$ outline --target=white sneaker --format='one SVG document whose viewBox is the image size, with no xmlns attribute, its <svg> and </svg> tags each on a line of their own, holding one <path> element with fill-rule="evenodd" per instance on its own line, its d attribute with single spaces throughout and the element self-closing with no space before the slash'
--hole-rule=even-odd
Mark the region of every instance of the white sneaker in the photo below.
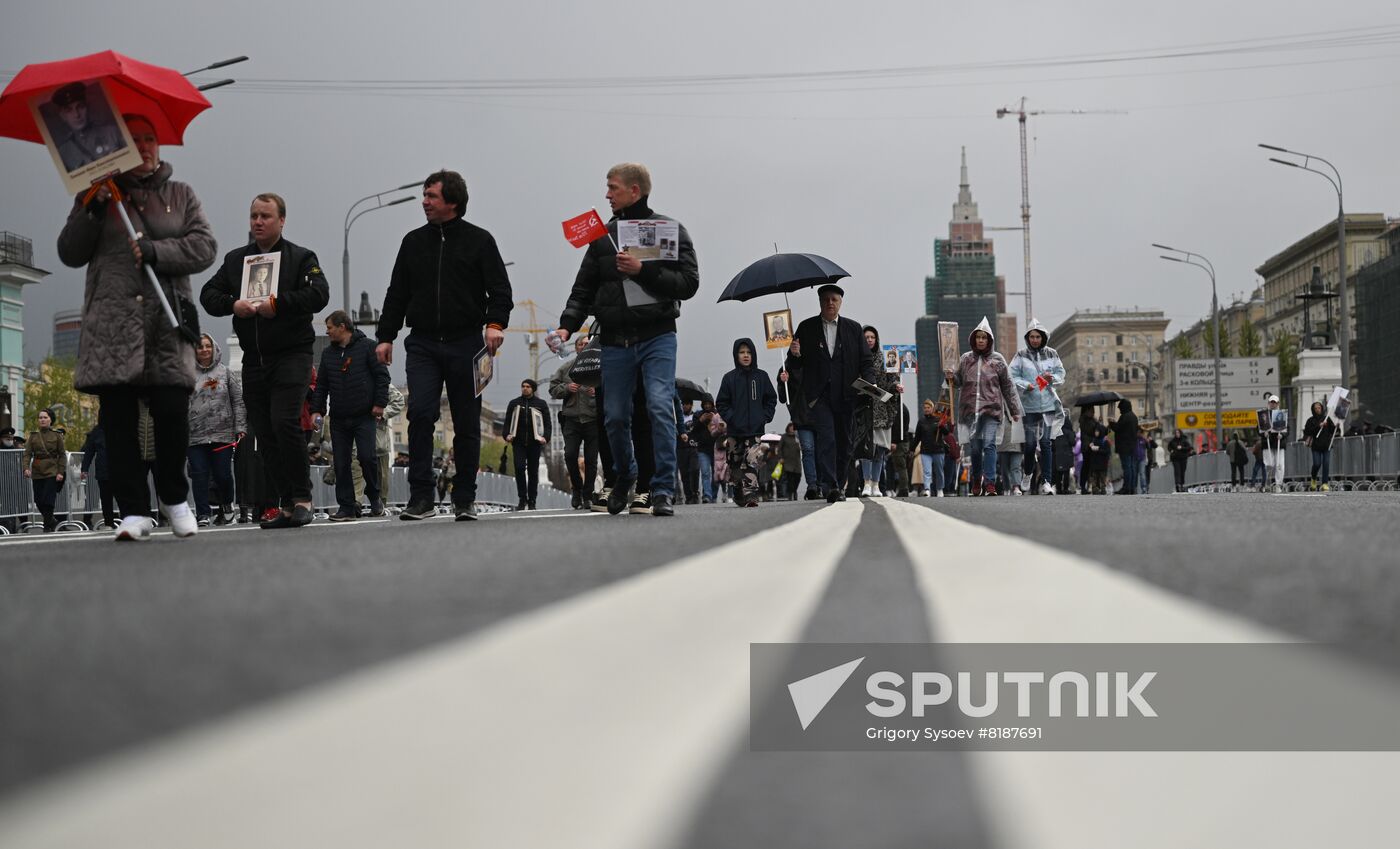
<svg viewBox="0 0 1400 849">
<path fill-rule="evenodd" d="M 197 520 L 186 502 L 172 505 L 161 504 L 161 512 L 169 519 L 174 536 L 184 538 L 196 535 L 198 528 Z"/>
<path fill-rule="evenodd" d="M 1011 494 L 1013 496 L 1021 496 L 1023 493 L 1020 487 L 1013 487 Z"/>
<path fill-rule="evenodd" d="M 861 493 L 861 497 L 872 497 L 872 484 L 868 481 L 864 483 L 863 488 Z"/>
<path fill-rule="evenodd" d="M 1042 482 L 1040 490 L 1040 495 L 1054 495 L 1055 493 L 1054 488 L 1047 482 Z"/>
<path fill-rule="evenodd" d="M 148 539 L 152 530 L 155 526 L 154 520 L 146 516 L 127 516 L 122 518 L 116 527 L 114 537 L 115 541 L 142 541 Z"/>
<path fill-rule="evenodd" d="M 945 497 L 945 492 L 941 489 L 937 491 L 936 497 L 941 498 Z"/>
</svg>

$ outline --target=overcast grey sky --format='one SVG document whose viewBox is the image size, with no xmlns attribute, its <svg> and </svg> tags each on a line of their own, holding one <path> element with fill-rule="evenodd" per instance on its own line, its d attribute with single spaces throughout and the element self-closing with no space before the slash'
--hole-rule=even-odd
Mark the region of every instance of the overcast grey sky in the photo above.
<svg viewBox="0 0 1400 849">
<path fill-rule="evenodd" d="M 697 245 L 703 285 L 680 320 L 680 374 L 702 380 L 730 368 L 731 339 L 761 333 L 760 313 L 781 301 L 714 304 L 721 289 L 742 267 L 774 249 L 823 253 L 851 271 L 845 314 L 880 327 L 885 342 L 912 342 L 935 238 L 944 234 L 958 186 L 958 148 L 967 146 L 973 193 L 989 225 L 1019 224 L 1019 155 L 1015 121 L 995 119 L 995 109 L 1026 95 L 1031 109 L 1123 109 L 1129 114 L 1032 118 L 1030 164 L 1036 313 L 1052 327 L 1079 306 L 1160 306 L 1178 328 L 1209 308 L 1206 277 L 1158 259 L 1149 242 L 1173 243 L 1209 256 L 1220 273 L 1221 299 L 1253 289 L 1257 264 L 1335 214 L 1334 193 L 1320 178 L 1268 164 L 1261 141 L 1322 154 L 1342 169 L 1349 211 L 1398 214 L 1400 170 L 1395 167 L 1400 51 L 1393 38 L 1342 47 L 1044 67 L 990 67 L 1037 58 L 1126 53 L 1358 28 L 1394 35 L 1400 14 L 1380 0 L 1355 0 L 1308 17 L 1279 15 L 1277 2 L 997 2 L 980 4 L 787 2 L 720 2 L 645 5 L 463 2 L 223 3 L 124 2 L 27 4 L 0 29 L 0 81 L 24 65 L 110 48 L 183 71 L 240 53 L 253 59 L 226 72 L 241 84 L 209 93 L 214 105 L 164 157 L 201 197 L 224 253 L 244 241 L 248 201 L 257 191 L 279 191 L 289 202 L 287 237 L 318 251 L 339 306 L 341 233 L 346 207 L 365 194 L 416 179 L 443 165 L 465 173 L 472 197 L 466 217 L 492 231 L 509 261 L 517 298 L 538 301 L 544 325 L 556 322 L 581 256 L 562 239 L 559 221 L 604 202 L 604 173 L 616 161 L 641 160 L 653 170 L 653 207 L 685 221 Z M 60 266 L 53 245 L 70 204 L 42 148 L 0 139 L 0 228 L 31 237 L 48 281 L 26 290 L 26 356 L 38 360 L 49 349 L 52 313 L 80 305 L 82 272 Z M 459 81 L 824 72 L 930 66 L 941 70 L 873 78 L 563 89 L 366 92 L 355 80 Z M 353 288 L 380 304 L 399 239 L 423 220 L 415 203 L 360 218 L 351 235 Z M 528 369 L 524 342 L 510 335 L 489 400 L 502 407 Z M 997 233 L 998 268 L 1013 290 L 1021 288 L 1020 233 Z M 792 300 L 798 318 L 815 311 L 815 297 L 804 293 Z M 272 80 L 341 80 L 338 86 Z M 205 319 L 222 336 L 228 325 Z M 760 362 L 776 369 L 776 351 Z"/>
</svg>

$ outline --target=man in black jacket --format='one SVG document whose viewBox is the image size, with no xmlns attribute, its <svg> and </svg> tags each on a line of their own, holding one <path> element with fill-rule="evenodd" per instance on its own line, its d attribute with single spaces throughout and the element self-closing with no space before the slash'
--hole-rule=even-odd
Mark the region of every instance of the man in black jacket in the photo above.
<svg viewBox="0 0 1400 849">
<path fill-rule="evenodd" d="M 1119 457 L 1123 472 L 1122 486 L 1117 494 L 1124 495 L 1136 495 L 1138 482 L 1136 454 L 1138 437 L 1138 419 L 1132 408 L 1132 401 L 1122 398 L 1118 403 L 1119 417 L 1109 424 L 1114 434 L 1115 450 Z"/>
<path fill-rule="evenodd" d="M 218 272 L 202 288 L 200 301 L 211 316 L 234 315 L 233 326 L 243 352 L 243 396 L 249 428 L 257 441 L 265 473 L 281 509 L 281 515 L 260 524 L 265 529 L 298 527 L 312 522 L 309 466 L 300 415 L 310 381 L 315 335 L 311 320 L 329 301 L 329 288 L 315 253 L 282 238 L 286 212 L 285 201 L 277 194 L 263 193 L 254 198 L 250 211 L 251 243 L 227 254 Z M 255 305 L 241 298 L 241 281 L 247 257 L 272 253 L 280 254 L 276 295 Z"/>
<path fill-rule="evenodd" d="M 310 411 L 316 415 L 325 414 L 328 395 L 330 403 L 330 431 L 335 470 L 338 511 L 330 517 L 330 521 L 350 521 L 359 518 L 360 505 L 356 497 L 351 462 L 353 453 L 358 456 L 372 515 L 383 515 L 379 469 L 375 452 L 377 426 L 389 401 L 390 370 L 375 355 L 375 345 L 362 331 L 356 330 L 347 312 L 338 309 L 326 318 L 327 334 L 332 343 L 323 350 L 315 388 L 309 399 Z"/>
<path fill-rule="evenodd" d="M 699 285 L 698 266 L 692 241 L 684 225 L 678 226 L 676 258 L 645 261 L 615 249 L 619 220 L 673 220 L 652 211 L 648 204 L 652 181 L 645 166 L 629 162 L 612 167 L 607 176 L 607 198 L 615 215 L 608 225 L 611 241 L 596 240 L 588 247 L 556 332 L 564 341 L 578 331 L 589 314 L 596 315 L 600 325 L 604 421 L 615 469 L 615 482 L 609 496 L 608 511 L 616 515 L 629 507 L 628 497 L 638 474 L 632 439 L 633 394 L 639 378 L 651 424 L 655 465 L 648 503 L 630 511 L 672 516 L 677 463 L 675 399 L 676 325 L 681 302 L 695 295 Z"/>
<path fill-rule="evenodd" d="M 378 357 L 383 364 L 391 363 L 394 340 L 405 323 L 413 330 L 405 341 L 408 402 L 409 474 L 410 500 L 400 519 L 415 520 L 434 516 L 433 431 L 440 414 L 440 400 L 445 385 L 453 422 L 457 422 L 453 447 L 459 470 L 452 489 L 456 520 L 475 520 L 476 475 L 480 454 L 480 397 L 475 394 L 473 359 L 485 346 L 493 356 L 503 341 L 513 303 L 511 287 L 500 253 L 491 233 L 462 219 L 469 197 L 464 179 L 454 171 L 433 172 L 424 182 L 422 206 L 428 223 L 403 237 L 378 323 Z"/>
<path fill-rule="evenodd" d="M 542 448 L 552 438 L 552 423 L 548 404 L 537 396 L 537 383 L 530 378 L 521 382 L 521 395 L 510 402 L 505 413 L 504 440 L 514 448 L 515 471 L 518 499 L 517 510 L 535 510 L 537 496 L 539 462 Z"/>
<path fill-rule="evenodd" d="M 821 313 L 800 322 L 790 347 L 785 365 L 790 372 L 801 372 L 801 389 L 808 408 L 808 421 L 814 433 L 818 482 L 829 503 L 841 500 L 850 469 L 857 393 L 851 385 L 857 377 L 873 382 L 876 376 L 876 363 L 873 352 L 865 342 L 861 324 L 839 315 L 845 293 L 839 286 L 828 284 L 817 289 Z"/>
</svg>

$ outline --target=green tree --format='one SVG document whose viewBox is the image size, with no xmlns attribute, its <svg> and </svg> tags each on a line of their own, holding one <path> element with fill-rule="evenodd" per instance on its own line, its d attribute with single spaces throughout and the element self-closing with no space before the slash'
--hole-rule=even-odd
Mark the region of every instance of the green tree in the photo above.
<svg viewBox="0 0 1400 849">
<path fill-rule="evenodd" d="M 1261 336 L 1253 323 L 1247 321 L 1242 325 L 1239 340 L 1239 355 L 1243 357 L 1258 357 L 1263 355 L 1263 348 Z"/>
<path fill-rule="evenodd" d="M 96 424 L 83 405 L 84 395 L 74 388 L 74 368 L 71 361 L 66 362 L 50 356 L 44 362 L 40 370 L 41 380 L 26 383 L 24 428 L 26 433 L 37 431 L 39 411 L 46 408 L 55 408 L 59 418 L 58 425 L 66 431 L 65 443 L 68 450 L 75 451 L 83 444 L 88 432 Z"/>
<path fill-rule="evenodd" d="M 1173 358 L 1179 360 L 1187 360 L 1195 358 L 1195 353 L 1188 339 L 1184 333 L 1179 333 L 1172 341 L 1171 345 Z"/>
<path fill-rule="evenodd" d="M 1280 387 L 1286 387 L 1291 385 L 1298 374 L 1299 369 L 1298 360 L 1298 339 L 1295 334 L 1284 332 L 1271 338 L 1267 350 L 1268 355 L 1279 357 L 1280 381 Z"/>
<path fill-rule="evenodd" d="M 1219 356 L 1222 358 L 1227 358 L 1232 356 L 1232 348 L 1231 341 L 1227 324 L 1220 324 L 1219 341 Z M 1214 348 L 1212 347 L 1211 355 L 1214 356 Z M 1212 329 L 1214 324 L 1212 321 Z"/>
</svg>

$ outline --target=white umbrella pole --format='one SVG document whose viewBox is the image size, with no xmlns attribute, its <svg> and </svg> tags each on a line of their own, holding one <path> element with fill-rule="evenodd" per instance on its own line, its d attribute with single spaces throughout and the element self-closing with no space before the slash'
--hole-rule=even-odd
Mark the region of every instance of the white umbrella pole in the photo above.
<svg viewBox="0 0 1400 849">
<path fill-rule="evenodd" d="M 164 312 L 172 328 L 179 328 L 178 323 L 166 296 L 151 266 L 143 263 L 147 278 L 155 291 Z M 129 237 L 133 242 L 137 241 L 137 234 L 126 210 L 123 202 L 114 198 L 116 207 Z"/>
</svg>

